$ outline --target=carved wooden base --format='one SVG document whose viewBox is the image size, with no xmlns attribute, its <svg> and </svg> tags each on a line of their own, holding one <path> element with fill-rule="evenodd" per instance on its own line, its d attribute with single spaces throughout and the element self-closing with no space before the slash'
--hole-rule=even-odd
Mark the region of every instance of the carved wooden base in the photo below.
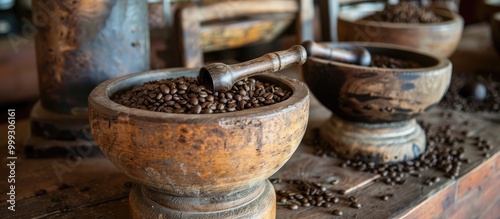
<svg viewBox="0 0 500 219">
<path fill-rule="evenodd" d="M 25 156 L 29 158 L 41 158 L 64 157 L 70 156 L 75 157 L 102 156 L 102 152 L 97 146 L 93 139 L 89 125 L 88 114 L 84 113 L 79 115 L 69 115 L 57 113 L 44 109 L 39 100 L 33 107 L 30 117 L 30 136 L 24 143 L 24 148 Z"/>
<path fill-rule="evenodd" d="M 131 189 L 129 198 L 130 204 L 130 210 L 132 218 L 157 218 L 172 219 L 177 218 L 196 219 L 215 218 L 213 219 L 226 218 L 244 218 L 267 219 L 274 219 L 276 216 L 276 198 L 274 188 L 267 179 L 266 181 L 254 187 L 236 193 L 223 196 L 213 197 L 183 197 L 173 196 L 138 185 Z"/>
<path fill-rule="evenodd" d="M 404 122 L 373 124 L 349 122 L 332 115 L 332 116 L 320 130 L 320 137 L 327 143 L 332 146 L 339 155 L 348 159 L 352 159 L 358 157 L 367 162 L 384 163 L 391 163 L 414 159 L 420 155 L 425 149 L 426 140 L 424 132 L 415 119 Z"/>
</svg>

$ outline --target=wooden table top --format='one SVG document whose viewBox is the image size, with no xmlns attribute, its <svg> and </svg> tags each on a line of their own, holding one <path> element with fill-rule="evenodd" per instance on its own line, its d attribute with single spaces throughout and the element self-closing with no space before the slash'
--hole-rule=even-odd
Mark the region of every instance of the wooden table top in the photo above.
<svg viewBox="0 0 500 219">
<path fill-rule="evenodd" d="M 343 210 L 343 216 L 349 218 L 391 218 L 398 217 L 419 218 L 459 216 L 463 218 L 498 218 L 500 214 L 500 199 L 496 194 L 500 188 L 500 132 L 500 114 L 468 114 L 437 109 L 420 118 L 421 122 L 437 125 L 454 125 L 458 127 L 466 122 L 470 135 L 468 139 L 478 136 L 492 143 L 494 147 L 489 152 L 491 156 L 487 159 L 474 145 L 474 140 L 468 140 L 462 144 L 470 163 L 462 165 L 459 177 L 452 179 L 445 177 L 443 172 L 430 169 L 422 172 L 422 178 L 408 177 L 407 183 L 393 186 L 380 182 L 374 182 L 378 175 L 341 167 L 342 159 L 315 155 L 318 145 L 311 144 L 315 128 L 324 123 L 330 114 L 325 108 L 313 104 L 308 130 L 299 148 L 285 166 L 272 177 L 283 179 L 282 183 L 274 184 L 276 189 L 291 189 L 292 185 L 283 182 L 287 180 L 305 180 L 323 183 L 329 190 L 349 189 L 349 194 L 341 196 L 341 201 L 329 208 L 321 207 L 301 207 L 297 210 L 290 210 L 287 205 L 278 203 L 277 218 L 332 218 L 331 212 L 335 209 Z M 16 211 L 12 212 L 7 209 L 8 205 L 5 198 L 0 202 L 0 215 L 4 215 L 8 218 L 128 218 L 128 193 L 132 184 L 126 176 L 122 174 L 104 157 L 98 157 L 75 159 L 69 152 L 67 158 L 49 159 L 24 159 L 20 155 L 16 161 L 15 172 Z M 363 206 L 359 209 L 351 208 L 344 198 L 351 195 L 356 197 Z M 424 185 L 424 180 L 438 175 L 442 179 L 431 186 Z M 1 180 L 0 185 L 0 193 L 6 194 L 10 191 L 6 180 Z M 28 128 L 28 121 L 24 120 L 17 124 L 18 129 Z M 380 196 L 384 194 L 394 195 L 387 201 L 381 201 Z M 10 168 L 6 165 L 1 165 L 1 173 L 6 173 Z M 326 182 L 334 178 L 340 182 L 334 186 Z M 10 161 L 2 156 L 2 163 L 6 164 Z M 23 153 L 18 150 L 17 154 Z"/>
</svg>

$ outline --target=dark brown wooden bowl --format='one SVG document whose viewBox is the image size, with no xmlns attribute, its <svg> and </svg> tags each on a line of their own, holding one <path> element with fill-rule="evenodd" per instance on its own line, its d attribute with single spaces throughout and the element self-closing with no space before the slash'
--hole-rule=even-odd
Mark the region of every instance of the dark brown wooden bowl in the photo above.
<svg viewBox="0 0 500 219">
<path fill-rule="evenodd" d="M 444 18 L 444 22 L 433 24 L 408 24 L 373 21 L 360 19 L 373 13 L 376 11 L 370 11 L 352 10 L 339 14 L 338 23 L 338 32 L 340 41 L 353 41 L 374 42 L 387 43 L 412 47 L 420 50 L 429 52 L 444 57 L 450 56 L 455 50 L 461 38 L 463 27 L 463 18 L 459 15 L 453 12 L 447 10 L 431 8 L 437 15 Z"/>
<path fill-rule="evenodd" d="M 411 60 L 419 63 L 424 67 L 413 69 L 391 69 L 371 67 L 366 67 L 321 59 L 310 56 L 303 67 L 303 77 L 312 92 L 320 102 L 340 118 L 355 122 L 372 123 L 379 123 L 405 121 L 416 117 L 437 105 L 447 90 L 451 79 L 452 67 L 450 61 L 415 49 L 388 44 L 374 43 L 350 43 L 349 44 L 366 48 L 373 55 L 383 55 L 406 60 Z M 329 46 L 342 46 L 346 44 L 322 43 Z"/>
<path fill-rule="evenodd" d="M 263 75 L 255 77 L 259 80 L 276 84 L 294 92 L 289 99 L 269 106 L 227 113 L 207 114 L 179 114 L 156 112 L 130 108 L 113 102 L 110 98 L 113 94 L 144 82 L 181 76 L 196 77 L 198 72 L 193 69 L 174 69 L 172 70 L 161 70 L 135 74 L 106 81 L 95 88 L 89 96 L 89 109 L 90 125 L 95 141 L 112 163 L 138 183 L 166 194 L 187 197 L 202 197 L 228 194 L 254 187 L 275 173 L 291 156 L 299 145 L 307 126 L 309 105 L 309 93 L 304 83 L 278 75 Z"/>
</svg>

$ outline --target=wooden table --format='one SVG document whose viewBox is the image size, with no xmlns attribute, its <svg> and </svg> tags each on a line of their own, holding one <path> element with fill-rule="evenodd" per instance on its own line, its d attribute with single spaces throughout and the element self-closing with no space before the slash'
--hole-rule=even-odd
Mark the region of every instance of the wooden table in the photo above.
<svg viewBox="0 0 500 219">
<path fill-rule="evenodd" d="M 470 140 L 463 145 L 471 162 L 462 166 L 460 176 L 456 179 L 448 179 L 440 172 L 430 169 L 424 172 L 422 178 L 409 177 L 408 182 L 402 185 L 391 186 L 380 182 L 372 182 L 376 175 L 340 167 L 341 159 L 314 155 L 315 145 L 306 144 L 312 138 L 312 130 L 327 119 L 330 113 L 324 108 L 316 105 L 311 111 L 310 123 L 304 141 L 289 162 L 271 178 L 312 180 L 322 182 L 334 177 L 340 180 L 339 184 L 330 186 L 333 191 L 344 188 L 351 188 L 366 183 L 348 194 L 357 197 L 364 206 L 360 209 L 351 208 L 344 199 L 330 208 L 318 207 L 310 207 L 291 210 L 283 205 L 278 205 L 277 218 L 331 218 L 332 209 L 342 210 L 346 218 L 392 218 L 396 217 L 415 218 L 498 218 L 500 214 L 500 198 L 497 194 L 500 188 L 500 132 L 500 115 L 484 114 L 475 115 L 456 112 L 449 112 L 453 116 L 442 118 L 443 110 L 435 110 L 420 119 L 431 124 L 462 124 L 467 120 L 474 136 L 480 136 L 489 141 L 495 146 L 486 160 Z M 70 151 L 66 158 L 52 159 L 22 159 L 21 150 L 17 150 L 15 172 L 16 212 L 8 211 L 5 195 L 0 204 L 0 214 L 9 218 L 128 218 L 128 194 L 131 184 L 128 178 L 122 174 L 104 157 L 76 159 Z M 10 191 L 4 174 L 8 172 L 8 161 L 4 155 L 1 167 L 4 180 L 0 181 L 0 193 L 5 194 Z M 422 181 L 433 176 L 440 176 L 442 180 L 431 186 L 425 186 Z M 28 121 L 20 121 L 17 125 L 17 131 L 28 127 Z M 387 193 L 395 195 L 387 201 L 381 201 L 380 196 Z M 289 186 L 285 183 L 275 184 L 278 189 Z M 5 132 L 5 125 L 1 132 Z"/>
</svg>

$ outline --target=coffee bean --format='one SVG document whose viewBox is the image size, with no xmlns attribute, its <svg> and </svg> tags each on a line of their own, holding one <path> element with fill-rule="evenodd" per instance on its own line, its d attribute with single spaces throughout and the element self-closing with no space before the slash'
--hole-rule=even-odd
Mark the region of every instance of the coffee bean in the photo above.
<svg viewBox="0 0 500 219">
<path fill-rule="evenodd" d="M 86 186 L 82 188 L 81 187 L 80 192 L 85 192 L 89 191 L 90 187 Z"/>
<path fill-rule="evenodd" d="M 65 183 L 62 183 L 58 186 L 58 190 L 63 190 L 71 187 L 69 185 Z"/>
<path fill-rule="evenodd" d="M 64 206 L 60 208 L 60 211 L 64 213 L 68 211 L 69 209 L 69 207 L 68 206 Z"/>
<path fill-rule="evenodd" d="M 339 194 L 344 195 L 348 192 L 344 189 L 342 189 L 338 191 Z"/>
<path fill-rule="evenodd" d="M 291 204 L 289 207 L 289 209 L 294 210 L 298 209 L 299 206 L 296 204 Z"/>
<path fill-rule="evenodd" d="M 342 216 L 343 214 L 343 212 L 337 209 L 336 209 L 332 211 L 332 215 L 338 216 Z"/>
<path fill-rule="evenodd" d="M 41 189 L 35 192 L 35 196 L 40 196 L 45 194 L 48 192 L 44 189 Z"/>
<path fill-rule="evenodd" d="M 362 207 L 363 206 L 359 203 L 357 202 L 353 202 L 349 205 L 353 208 L 357 208 L 358 209 Z"/>
</svg>

